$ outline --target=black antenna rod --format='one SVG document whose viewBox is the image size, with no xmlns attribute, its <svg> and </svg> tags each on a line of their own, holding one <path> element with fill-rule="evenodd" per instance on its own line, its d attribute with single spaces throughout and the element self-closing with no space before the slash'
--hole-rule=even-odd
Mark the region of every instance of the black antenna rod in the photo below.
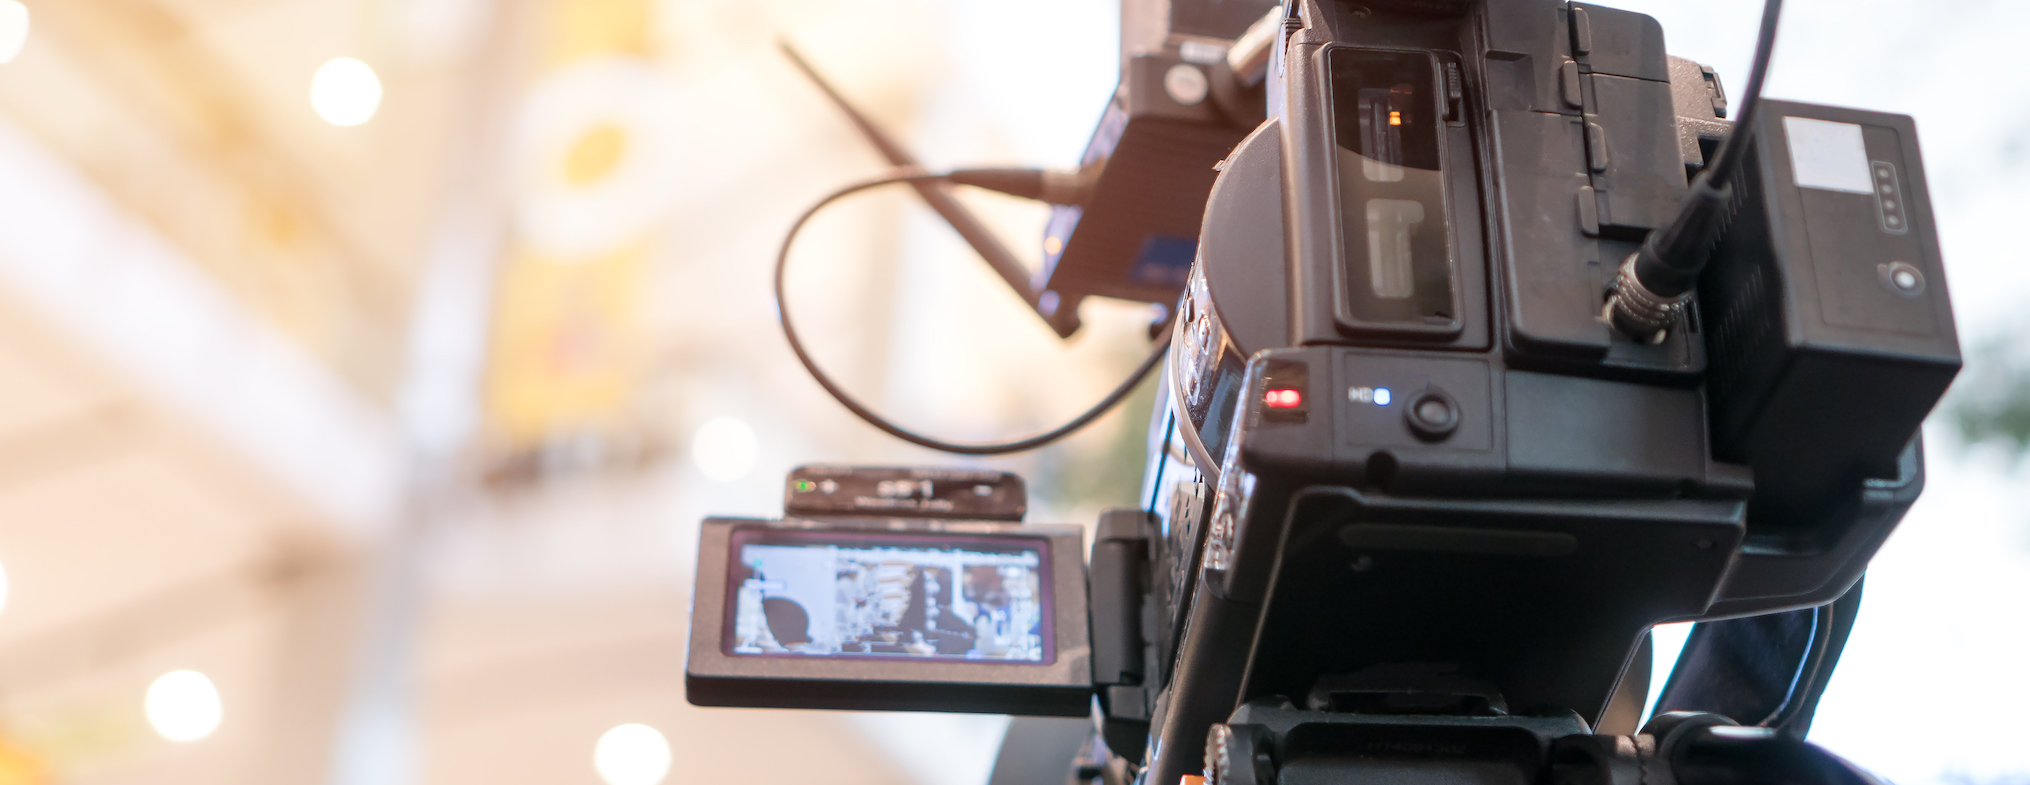
<svg viewBox="0 0 2030 785">
<path fill-rule="evenodd" d="M 917 180 L 909 182 L 926 204 L 943 218 L 1031 308 L 1062 337 L 1070 337 L 1081 325 L 1075 311 L 1047 314 L 1039 306 L 1039 293 L 1029 284 L 1030 273 L 977 217 L 952 195 L 952 184 L 941 180 Z M 785 39 L 778 42 L 780 49 L 801 72 L 842 111 L 863 136 L 892 166 L 921 168 L 919 162 L 893 138 L 852 105 L 835 89 Z"/>
</svg>

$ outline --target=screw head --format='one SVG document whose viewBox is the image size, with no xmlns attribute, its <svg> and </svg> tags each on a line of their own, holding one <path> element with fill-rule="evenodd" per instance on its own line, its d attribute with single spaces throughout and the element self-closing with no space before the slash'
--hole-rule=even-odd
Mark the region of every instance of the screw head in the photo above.
<svg viewBox="0 0 2030 785">
<path fill-rule="evenodd" d="M 1202 102 L 1208 96 L 1210 84 L 1207 75 L 1198 67 L 1190 64 L 1180 63 L 1168 68 L 1162 80 L 1166 92 L 1171 99 L 1180 105 L 1193 106 Z"/>
</svg>

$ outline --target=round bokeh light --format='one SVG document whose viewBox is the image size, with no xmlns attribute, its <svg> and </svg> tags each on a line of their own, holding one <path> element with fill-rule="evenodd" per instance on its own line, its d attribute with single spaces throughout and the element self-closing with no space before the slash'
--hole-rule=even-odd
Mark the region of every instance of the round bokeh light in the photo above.
<svg viewBox="0 0 2030 785">
<path fill-rule="evenodd" d="M 30 31 L 30 16 L 28 8 L 17 0 L 0 0 L 0 64 L 11 62 L 19 54 L 26 42 Z"/>
<path fill-rule="evenodd" d="M 345 127 L 361 125 L 373 118 L 382 102 L 383 88 L 380 79 L 370 66 L 354 58 L 340 57 L 329 61 L 319 68 L 311 82 L 311 104 L 320 117 L 331 124 Z"/>
<path fill-rule="evenodd" d="M 163 737 L 174 742 L 192 742 L 206 737 L 216 730 L 222 719 L 222 703 L 219 693 L 208 677 L 196 671 L 180 670 L 160 676 L 148 689 L 145 702 L 146 715 L 152 727 Z"/>
<path fill-rule="evenodd" d="M 733 417 L 718 417 L 704 424 L 694 436 L 692 444 L 692 457 L 697 466 L 708 477 L 719 482 L 731 482 L 745 477 L 753 467 L 759 455 L 759 443 L 753 431 L 745 422 Z"/>
<path fill-rule="evenodd" d="M 607 785 L 657 785 L 665 779 L 671 765 L 671 751 L 663 735 L 653 728 L 646 725 L 631 723 L 617 726 L 604 733 L 597 742 L 594 757 L 595 770 Z"/>
</svg>

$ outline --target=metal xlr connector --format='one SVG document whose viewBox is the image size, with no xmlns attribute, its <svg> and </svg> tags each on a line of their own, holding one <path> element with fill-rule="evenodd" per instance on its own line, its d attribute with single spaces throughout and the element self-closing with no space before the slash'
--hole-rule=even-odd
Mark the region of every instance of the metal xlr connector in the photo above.
<svg viewBox="0 0 2030 785">
<path fill-rule="evenodd" d="M 1637 340 L 1650 344 L 1662 343 L 1672 325 L 1678 320 L 1691 296 L 1690 290 L 1668 297 L 1656 294 L 1643 285 L 1636 273 L 1637 254 L 1631 254 L 1620 267 L 1601 317 L 1603 321 Z"/>
</svg>

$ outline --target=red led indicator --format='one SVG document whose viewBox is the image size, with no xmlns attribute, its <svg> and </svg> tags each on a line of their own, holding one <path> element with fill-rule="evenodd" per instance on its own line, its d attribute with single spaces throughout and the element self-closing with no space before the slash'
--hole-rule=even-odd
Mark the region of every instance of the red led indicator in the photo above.
<svg viewBox="0 0 2030 785">
<path fill-rule="evenodd" d="M 1302 405 L 1302 394 L 1296 389 L 1282 389 L 1280 390 L 1268 390 L 1265 395 L 1265 404 L 1272 408 L 1295 408 Z"/>
</svg>

